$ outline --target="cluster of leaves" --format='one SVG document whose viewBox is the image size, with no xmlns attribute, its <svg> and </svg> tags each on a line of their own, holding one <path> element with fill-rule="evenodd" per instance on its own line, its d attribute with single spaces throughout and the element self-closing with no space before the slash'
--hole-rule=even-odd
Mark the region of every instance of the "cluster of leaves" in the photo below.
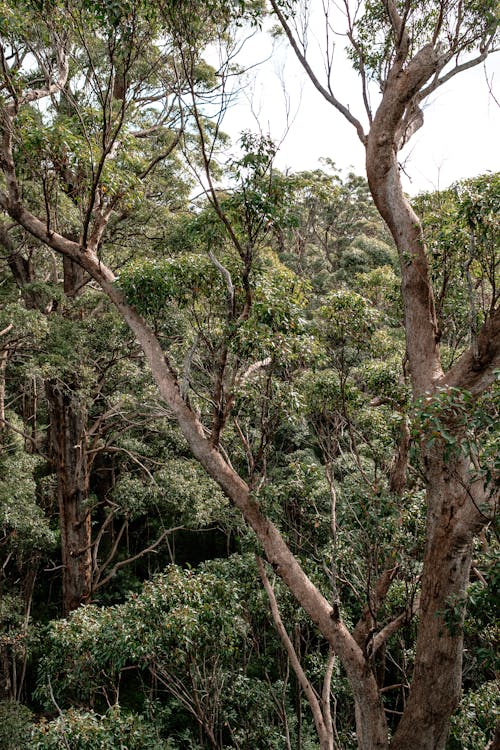
<svg viewBox="0 0 500 750">
<path fill-rule="evenodd" d="M 52 549 L 55 542 L 55 536 L 43 511 L 37 502 L 37 493 L 36 474 L 42 462 L 38 456 L 25 454 L 17 439 L 17 445 L 3 445 L 0 460 L 0 525 L 2 531 L 1 541 L 11 552 L 30 555 L 37 550 L 46 552 Z"/>
<path fill-rule="evenodd" d="M 36 726 L 25 746 L 28 750 L 63 750 L 69 746 L 75 750 L 115 750 L 120 747 L 129 750 L 175 750 L 176 746 L 160 738 L 154 725 L 141 716 L 128 711 L 122 711 L 118 706 L 114 706 L 101 716 L 93 711 L 86 711 L 71 709 L 52 721 L 43 720 Z"/>
<path fill-rule="evenodd" d="M 487 746 L 495 729 L 495 716 L 500 708 L 498 697 L 497 684 L 493 682 L 486 682 L 476 689 L 466 692 L 462 698 L 458 712 L 452 719 L 449 744 L 450 750 L 475 750 L 480 747 Z"/>
<path fill-rule="evenodd" d="M 248 661 L 251 654 L 248 637 L 252 625 L 248 608 L 256 572 L 246 559 L 230 558 L 201 566 L 196 572 L 172 566 L 149 581 L 139 594 L 131 595 L 124 604 L 109 608 L 85 607 L 73 614 L 69 620 L 52 623 L 48 634 L 46 655 L 43 660 L 39 694 L 50 705 L 50 690 L 63 707 L 74 702 L 102 701 L 104 696 L 118 695 L 119 685 L 122 705 L 128 701 L 137 704 L 137 698 L 126 689 L 125 676 L 135 685 L 139 675 L 152 701 L 167 691 L 177 708 L 177 728 L 172 732 L 172 718 L 167 723 L 168 705 L 153 704 L 155 732 L 144 718 L 114 709 L 103 716 L 70 709 L 54 722 L 41 722 L 34 735 L 37 750 L 59 746 L 61 732 L 72 735 L 74 747 L 93 749 L 100 740 L 110 742 L 127 738 L 127 747 L 135 747 L 142 730 L 150 748 L 178 748 L 182 740 L 195 743 L 196 733 L 186 716 L 193 713 L 205 731 L 227 736 L 227 747 L 237 747 L 243 739 L 258 748 L 279 747 L 274 727 L 274 707 L 266 684 L 250 671 Z M 243 574 L 238 580 L 234 574 L 237 569 Z M 230 692 L 223 688 L 231 683 Z"/>
<path fill-rule="evenodd" d="M 495 493 L 500 481 L 500 466 L 498 452 L 498 433 L 500 398 L 499 377 L 497 379 L 491 393 L 485 398 L 476 399 L 470 392 L 450 387 L 438 388 L 432 396 L 428 395 L 421 398 L 416 410 L 413 427 L 415 439 L 424 439 L 429 449 L 437 441 L 443 441 L 449 454 L 459 451 L 472 460 L 473 465 L 481 468 L 475 470 L 490 490 L 491 496 Z"/>
<path fill-rule="evenodd" d="M 476 338 L 481 325 L 497 304 L 499 296 L 500 250 L 499 244 L 498 217 L 500 209 L 500 183 L 497 174 L 481 176 L 455 184 L 446 191 L 421 195 L 415 199 L 416 208 L 424 219 L 424 229 L 433 279 L 436 288 L 437 309 L 444 345 L 442 349 L 446 365 L 451 364 L 470 342 Z"/>
<path fill-rule="evenodd" d="M 21 750 L 27 747 L 30 739 L 32 724 L 31 725 L 32 716 L 31 711 L 26 707 L 16 701 L 0 701 L 0 746 L 9 750 Z"/>
<path fill-rule="evenodd" d="M 276 243 L 283 261 L 301 276 L 307 276 L 316 294 L 322 294 L 338 286 L 339 282 L 346 282 L 350 285 L 355 275 L 383 265 L 395 265 L 396 257 L 386 229 L 373 205 L 366 181 L 351 172 L 343 179 L 333 163 L 327 158 L 324 169 L 290 175 L 286 180 L 288 187 L 288 209 L 286 221 L 282 221 L 273 228 Z"/>
</svg>

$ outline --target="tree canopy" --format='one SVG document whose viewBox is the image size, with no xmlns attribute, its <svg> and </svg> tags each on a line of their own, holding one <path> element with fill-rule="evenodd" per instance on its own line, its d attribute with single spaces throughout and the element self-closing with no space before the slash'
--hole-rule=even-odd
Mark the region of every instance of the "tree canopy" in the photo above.
<svg viewBox="0 0 500 750">
<path fill-rule="evenodd" d="M 336 97 L 329 8 L 326 3 L 326 78 L 312 67 L 307 48 L 307 8 L 296 2 L 105 2 L 7 2 L 1 4 L 0 23 L 0 468 L 0 744 L 10 750 L 149 748 L 155 750 L 239 748 L 401 750 L 475 750 L 499 742 L 495 726 L 498 556 L 499 432 L 500 416 L 499 175 L 485 173 L 410 200 L 401 187 L 398 153 L 423 123 L 423 105 L 437 88 L 494 52 L 498 43 L 498 4 L 408 0 L 342 4 L 351 61 L 359 76 L 363 117 Z M 277 148 L 271 135 L 243 130 L 237 145 L 223 133 L 223 114 L 231 99 L 235 35 L 267 23 L 266 14 L 277 23 L 320 94 L 351 124 L 366 150 L 367 178 L 337 171 L 332 152 L 321 169 L 285 175 L 274 167 Z"/>
</svg>

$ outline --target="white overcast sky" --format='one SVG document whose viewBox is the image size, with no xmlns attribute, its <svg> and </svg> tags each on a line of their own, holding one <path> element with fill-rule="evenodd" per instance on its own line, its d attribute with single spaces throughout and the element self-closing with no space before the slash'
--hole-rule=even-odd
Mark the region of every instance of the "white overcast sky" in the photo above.
<svg viewBox="0 0 500 750">
<path fill-rule="evenodd" d="M 265 33 L 259 33 L 245 43 L 242 59 L 246 65 L 264 61 L 247 73 L 248 82 L 238 101 L 227 113 L 223 127 L 235 141 L 241 131 L 247 129 L 269 133 L 277 141 L 283 138 L 276 164 L 279 169 L 295 171 L 319 168 L 321 157 L 329 157 L 344 172 L 352 168 L 359 174 L 364 174 L 364 150 L 354 130 L 332 106 L 325 101 L 306 76 L 284 38 L 273 49 L 271 39 Z M 500 52 L 488 58 L 486 63 L 458 75 L 434 93 L 424 109 L 425 126 L 416 133 L 401 156 L 408 178 L 404 178 L 404 188 L 410 193 L 446 187 L 456 180 L 489 171 L 500 171 L 500 77 Z M 337 96 L 360 120 L 363 116 L 359 78 L 345 58 L 343 39 L 339 39 L 335 50 L 334 89 Z M 311 58 L 315 60 L 314 39 L 311 39 Z M 321 71 L 321 62 L 317 56 L 314 66 Z M 490 94 L 487 76 L 495 98 Z M 289 124 L 287 131 L 287 108 Z"/>
</svg>

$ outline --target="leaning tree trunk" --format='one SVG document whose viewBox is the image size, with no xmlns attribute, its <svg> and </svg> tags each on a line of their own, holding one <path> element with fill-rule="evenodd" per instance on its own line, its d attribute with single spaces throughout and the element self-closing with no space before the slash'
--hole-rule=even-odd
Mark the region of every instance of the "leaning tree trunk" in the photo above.
<svg viewBox="0 0 500 750">
<path fill-rule="evenodd" d="M 50 420 L 49 437 L 51 459 L 56 473 L 61 541 L 63 600 L 63 611 L 65 615 L 89 600 L 91 592 L 92 570 L 91 545 L 91 514 L 88 506 L 89 482 L 85 429 L 86 425 L 86 412 L 74 385 L 52 380 L 45 383 Z"/>
</svg>

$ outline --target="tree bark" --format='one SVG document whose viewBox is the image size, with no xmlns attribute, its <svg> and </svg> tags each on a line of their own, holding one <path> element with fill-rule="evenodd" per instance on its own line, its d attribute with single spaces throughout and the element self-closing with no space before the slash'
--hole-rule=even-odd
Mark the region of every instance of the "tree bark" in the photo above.
<svg viewBox="0 0 500 750">
<path fill-rule="evenodd" d="M 391 745 L 391 750 L 444 750 L 448 733 L 449 718 L 459 704 L 462 679 L 463 630 L 467 588 L 472 555 L 473 535 L 485 524 L 478 507 L 486 500 L 480 483 L 471 483 L 468 473 L 468 462 L 462 458 L 446 458 L 443 451 L 432 449 L 427 449 L 424 454 L 427 471 L 427 538 L 421 585 L 420 609 L 414 672 L 409 696 L 404 713 Z"/>
<path fill-rule="evenodd" d="M 366 166 L 368 182 L 376 207 L 386 222 L 396 244 L 400 260 L 408 361 L 414 394 L 418 396 L 434 385 L 443 375 L 439 354 L 439 332 L 421 224 L 405 196 L 402 188 L 397 159 L 397 132 L 406 108 L 414 93 L 433 73 L 437 63 L 432 49 L 425 49 L 425 54 L 415 58 L 405 72 L 400 65 L 395 65 L 389 76 L 384 96 L 373 121 L 366 144 Z"/>
<path fill-rule="evenodd" d="M 77 297 L 84 287 L 86 275 L 82 268 L 65 255 L 63 258 L 63 287 L 66 295 L 71 298 Z"/>
<path fill-rule="evenodd" d="M 57 490 L 61 539 L 63 602 L 63 614 L 67 614 L 89 600 L 91 593 L 92 567 L 91 548 L 91 513 L 88 507 L 89 481 L 85 431 L 86 419 L 85 410 L 80 400 L 74 384 L 70 385 L 52 380 L 45 383 L 50 421 L 49 434 L 50 453 L 57 478 Z"/>
<path fill-rule="evenodd" d="M 422 434 L 422 454 L 426 471 L 427 534 L 421 586 L 419 621 L 414 672 L 410 694 L 404 713 L 391 744 L 391 750 L 444 750 L 450 717 L 458 703 L 461 687 L 464 603 L 470 568 L 472 538 L 485 522 L 477 509 L 484 500 L 482 488 L 470 480 L 468 460 L 451 455 L 448 445 L 435 443 L 431 450 L 425 445 L 426 436 Z M 389 75 L 387 87 L 368 136 L 366 165 L 369 184 L 376 205 L 391 231 L 400 257 L 408 361 L 415 399 L 434 390 L 447 379 L 441 367 L 439 355 L 439 333 L 421 225 L 403 193 L 397 161 L 397 132 L 406 107 L 417 89 L 423 85 L 435 68 L 436 60 L 432 48 L 424 48 L 404 70 L 396 65 Z"/>
</svg>

